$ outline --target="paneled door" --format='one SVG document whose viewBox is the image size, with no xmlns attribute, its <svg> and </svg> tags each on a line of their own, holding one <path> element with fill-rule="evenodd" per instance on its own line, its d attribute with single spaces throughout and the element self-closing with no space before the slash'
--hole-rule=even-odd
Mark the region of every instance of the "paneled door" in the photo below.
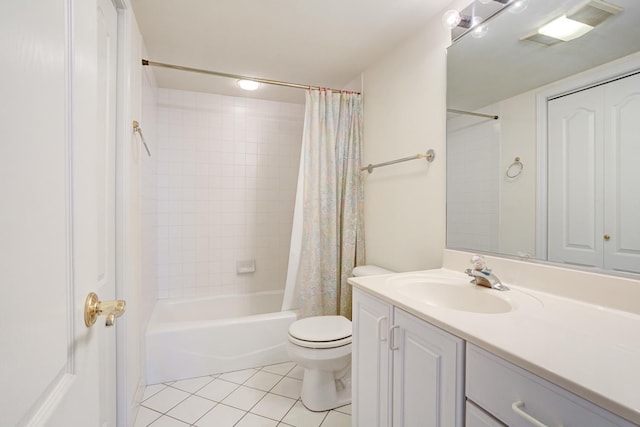
<svg viewBox="0 0 640 427">
<path fill-rule="evenodd" d="M 638 187 L 640 176 L 640 73 L 549 101 L 548 108 L 548 196 L 548 260 L 628 272 L 640 273 L 640 194 Z"/>
<path fill-rule="evenodd" d="M 90 328 L 85 325 L 85 302 L 89 292 L 97 292 L 102 299 L 113 299 L 113 237 L 114 229 L 112 140 L 107 136 L 109 124 L 102 123 L 109 114 L 103 111 L 106 100 L 99 95 L 107 80 L 98 49 L 106 37 L 97 31 L 100 13 L 94 1 L 50 0 L 26 0 L 4 4 L 0 16 L 0 42 L 2 77 L 0 84 L 0 288 L 5 299 L 0 316 L 0 336 L 3 346 L 0 380 L 3 385 L 3 395 L 0 401 L 0 426 L 57 426 L 74 427 L 115 426 L 115 367 L 107 360 L 115 360 L 114 328 L 106 329 L 103 316 Z"/>
<path fill-rule="evenodd" d="M 548 213 L 548 257 L 550 261 L 562 262 L 586 266 L 597 267 L 602 266 L 603 234 L 603 141 L 603 129 L 601 124 L 603 115 L 602 95 L 603 87 L 597 87 L 590 90 L 579 92 L 550 101 L 548 107 Z"/>
<path fill-rule="evenodd" d="M 604 269 L 640 273 L 640 73 L 605 85 L 605 166 L 604 250 Z"/>
</svg>

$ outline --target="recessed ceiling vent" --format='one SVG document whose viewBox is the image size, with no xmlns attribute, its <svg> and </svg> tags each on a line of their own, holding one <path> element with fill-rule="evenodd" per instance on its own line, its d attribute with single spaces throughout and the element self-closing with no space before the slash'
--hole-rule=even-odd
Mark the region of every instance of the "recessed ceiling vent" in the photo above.
<svg viewBox="0 0 640 427">
<path fill-rule="evenodd" d="M 582 36 L 609 18 L 623 11 L 621 7 L 606 2 L 602 0 L 591 0 L 571 10 L 565 14 L 549 22 L 521 39 L 549 46 L 562 42 L 569 41 Z"/>
<path fill-rule="evenodd" d="M 623 10 L 621 7 L 599 0 L 592 0 L 587 3 L 567 13 L 567 18 L 595 27 L 603 22 L 610 17 L 619 13 Z"/>
<path fill-rule="evenodd" d="M 563 40 L 541 34 L 536 31 L 520 39 L 541 44 L 549 46 L 562 42 Z"/>
</svg>

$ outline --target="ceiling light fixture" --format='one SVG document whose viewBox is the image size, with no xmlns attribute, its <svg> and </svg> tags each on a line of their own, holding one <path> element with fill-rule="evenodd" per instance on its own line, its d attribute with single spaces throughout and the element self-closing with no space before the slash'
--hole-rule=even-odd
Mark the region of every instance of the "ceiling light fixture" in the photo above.
<svg viewBox="0 0 640 427">
<path fill-rule="evenodd" d="M 258 89 L 260 85 L 260 83 L 252 80 L 239 80 L 238 79 L 237 84 L 240 88 L 244 90 L 251 91 Z"/>
<path fill-rule="evenodd" d="M 584 35 L 603 22 L 610 17 L 615 15 L 623 11 L 621 7 L 599 0 L 590 0 L 589 2 L 569 11 L 564 15 L 549 22 L 534 32 L 521 39 L 550 46 L 565 41 L 573 40 Z"/>
<path fill-rule="evenodd" d="M 572 19 L 567 18 L 566 14 L 561 16 L 562 17 L 557 18 L 538 29 L 538 33 L 548 37 L 550 37 L 564 41 L 569 41 L 582 36 L 593 29 L 594 27 Z"/>
</svg>

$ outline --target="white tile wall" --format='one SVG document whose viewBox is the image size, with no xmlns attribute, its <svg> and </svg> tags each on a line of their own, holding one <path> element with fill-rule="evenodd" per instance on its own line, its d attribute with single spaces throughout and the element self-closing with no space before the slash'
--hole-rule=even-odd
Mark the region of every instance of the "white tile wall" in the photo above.
<svg viewBox="0 0 640 427">
<path fill-rule="evenodd" d="M 465 116 L 448 119 L 447 128 L 447 247 L 456 248 L 469 248 L 497 252 L 499 244 L 500 205 L 499 180 L 501 175 L 500 164 L 500 123 L 496 121 Z"/>
<path fill-rule="evenodd" d="M 283 289 L 285 283 L 304 114 L 304 105 L 165 89 L 159 89 L 157 126 L 158 154 L 157 176 L 158 268 L 159 297 L 163 298 Z M 236 261 L 255 259 L 256 272 L 248 274 L 236 274 Z"/>
</svg>

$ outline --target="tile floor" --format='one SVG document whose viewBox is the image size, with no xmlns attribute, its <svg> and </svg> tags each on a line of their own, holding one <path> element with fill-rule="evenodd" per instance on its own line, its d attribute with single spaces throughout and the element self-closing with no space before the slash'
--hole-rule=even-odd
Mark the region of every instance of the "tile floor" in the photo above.
<svg viewBox="0 0 640 427">
<path fill-rule="evenodd" d="M 142 403 L 134 427 L 150 426 L 155 427 L 183 427 L 187 426 L 208 427 L 274 427 L 279 426 L 310 427 L 351 427 L 351 404 L 330 411 L 320 412 L 312 412 L 305 408 L 300 400 L 300 393 L 303 369 L 292 362 L 263 367 L 148 386 L 145 391 Z"/>
</svg>

